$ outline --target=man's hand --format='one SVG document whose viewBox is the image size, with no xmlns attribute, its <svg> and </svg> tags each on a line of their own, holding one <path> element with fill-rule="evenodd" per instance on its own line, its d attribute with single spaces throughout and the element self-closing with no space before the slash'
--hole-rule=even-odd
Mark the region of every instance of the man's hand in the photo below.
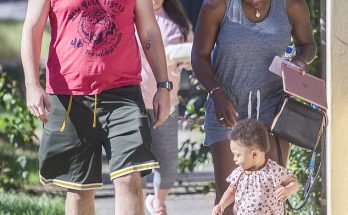
<svg viewBox="0 0 348 215">
<path fill-rule="evenodd" d="M 50 112 L 51 110 L 51 104 L 50 102 L 47 94 L 41 86 L 37 85 L 27 85 L 26 88 L 26 94 L 27 106 L 32 115 L 39 118 L 43 123 L 47 123 L 48 119 L 45 109 Z"/>
<path fill-rule="evenodd" d="M 288 188 L 287 187 L 282 186 L 278 188 L 277 188 L 275 192 L 275 196 L 276 198 L 277 199 L 281 201 L 286 201 L 288 199 L 291 194 Z"/>
<path fill-rule="evenodd" d="M 159 127 L 169 116 L 170 106 L 170 93 L 167 89 L 163 88 L 158 88 L 153 100 L 153 106 L 155 122 L 154 121 L 153 128 L 155 129 Z"/>
<path fill-rule="evenodd" d="M 213 208 L 212 215 L 222 215 L 224 211 L 224 208 L 222 206 L 218 205 L 217 205 Z"/>
</svg>

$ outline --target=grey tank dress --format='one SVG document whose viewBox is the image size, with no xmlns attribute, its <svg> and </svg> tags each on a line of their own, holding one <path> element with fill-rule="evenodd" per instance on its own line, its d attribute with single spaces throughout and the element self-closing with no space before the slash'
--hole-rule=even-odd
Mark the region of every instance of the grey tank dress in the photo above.
<svg viewBox="0 0 348 215">
<path fill-rule="evenodd" d="M 242 6 L 241 0 L 226 0 L 227 4 L 225 14 L 218 33 L 216 43 L 212 55 L 212 63 L 215 70 L 215 77 L 219 84 L 235 103 L 239 114 L 237 121 L 246 118 L 255 117 L 265 124 L 271 123 L 277 106 L 283 97 L 282 82 L 280 77 L 270 72 L 269 68 L 274 56 L 282 56 L 285 50 L 290 43 L 291 39 L 291 25 L 288 18 L 286 8 L 286 0 L 271 0 L 271 7 L 268 15 L 263 21 L 256 23 L 249 21 L 245 15 Z M 205 128 L 205 145 L 210 145 L 221 141 L 228 140 L 231 128 L 222 127 L 217 121 L 214 107 L 214 103 L 212 99 L 208 97 L 205 108 L 206 112 L 204 130 Z"/>
</svg>

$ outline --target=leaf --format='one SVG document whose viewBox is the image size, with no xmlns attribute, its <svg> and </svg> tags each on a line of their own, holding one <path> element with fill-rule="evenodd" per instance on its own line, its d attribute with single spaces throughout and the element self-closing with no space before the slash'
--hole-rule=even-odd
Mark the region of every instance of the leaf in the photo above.
<svg viewBox="0 0 348 215">
<path fill-rule="evenodd" d="M 21 167 L 23 170 L 25 168 L 27 163 L 27 159 L 26 156 L 22 155 L 23 156 L 18 157 L 16 161 Z"/>
</svg>

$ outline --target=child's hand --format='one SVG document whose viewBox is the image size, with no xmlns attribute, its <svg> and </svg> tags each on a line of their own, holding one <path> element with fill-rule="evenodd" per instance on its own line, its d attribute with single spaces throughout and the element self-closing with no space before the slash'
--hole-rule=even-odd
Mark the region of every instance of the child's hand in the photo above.
<svg viewBox="0 0 348 215">
<path fill-rule="evenodd" d="M 212 215 L 222 215 L 224 211 L 224 208 L 222 206 L 218 205 L 217 205 L 213 208 Z"/>
<path fill-rule="evenodd" d="M 278 188 L 277 188 L 275 192 L 275 195 L 278 200 L 282 201 L 286 201 L 289 197 L 291 194 L 288 188 L 283 186 L 282 186 Z"/>
</svg>

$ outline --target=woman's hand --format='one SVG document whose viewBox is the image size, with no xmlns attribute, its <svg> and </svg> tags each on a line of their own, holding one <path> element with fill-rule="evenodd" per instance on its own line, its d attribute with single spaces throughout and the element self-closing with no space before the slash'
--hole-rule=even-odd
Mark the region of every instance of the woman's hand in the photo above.
<svg viewBox="0 0 348 215">
<path fill-rule="evenodd" d="M 304 74 L 308 73 L 308 66 L 306 62 L 303 58 L 299 56 L 296 56 L 292 58 L 291 62 L 296 65 L 300 67 L 302 70 L 302 75 L 306 75 Z"/>
<path fill-rule="evenodd" d="M 213 99 L 214 103 L 215 113 L 216 111 L 216 117 L 218 121 L 221 125 L 226 127 L 230 127 L 234 126 L 236 122 L 235 117 L 239 115 L 238 114 L 235 106 L 232 100 L 224 93 L 222 89 L 218 88 L 220 89 L 215 90 L 213 94 L 211 95 Z"/>
</svg>

